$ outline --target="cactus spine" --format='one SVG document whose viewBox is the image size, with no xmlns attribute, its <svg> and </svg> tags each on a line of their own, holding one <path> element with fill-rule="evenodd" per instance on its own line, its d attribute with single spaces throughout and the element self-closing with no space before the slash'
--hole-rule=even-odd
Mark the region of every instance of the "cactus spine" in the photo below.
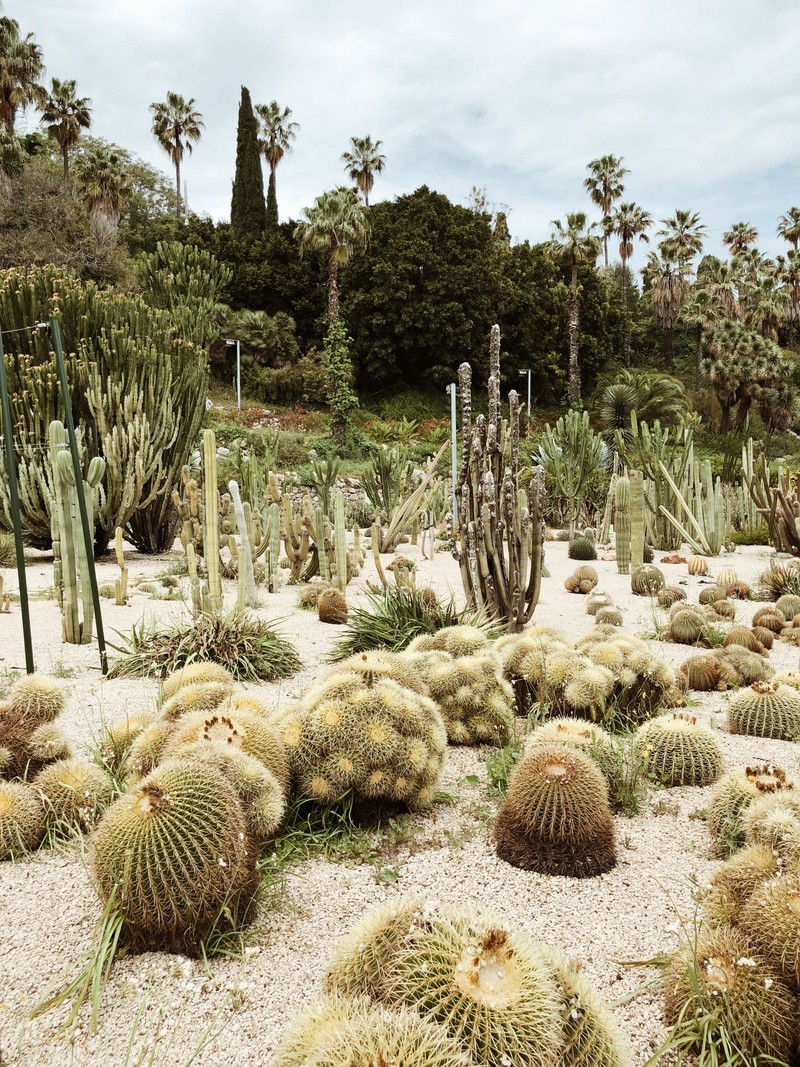
<svg viewBox="0 0 800 1067">
<path fill-rule="evenodd" d="M 630 479 L 625 476 L 620 476 L 616 481 L 614 518 L 616 557 L 619 574 L 629 574 L 631 565 L 631 535 L 632 529 Z"/>
<path fill-rule="evenodd" d="M 208 429 L 203 431 L 204 498 L 205 512 L 203 527 L 203 545 L 208 577 L 208 610 L 218 614 L 222 608 L 222 589 L 219 554 L 220 546 L 219 525 L 217 519 L 219 512 L 219 500 L 217 484 L 216 448 L 214 431 Z"/>
</svg>

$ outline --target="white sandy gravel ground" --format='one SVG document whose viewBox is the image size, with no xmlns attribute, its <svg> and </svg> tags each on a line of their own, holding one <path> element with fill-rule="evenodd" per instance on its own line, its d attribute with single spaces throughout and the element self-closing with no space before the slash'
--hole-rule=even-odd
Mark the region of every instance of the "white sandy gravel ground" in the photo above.
<svg viewBox="0 0 800 1067">
<path fill-rule="evenodd" d="M 90 1037 L 88 1012 L 84 1010 L 71 1037 L 58 1031 L 67 1014 L 62 1008 L 30 1022 L 26 1013 L 55 980 L 75 975 L 100 911 L 88 878 L 83 850 L 77 846 L 42 852 L 21 863 L 0 865 L 0 1063 L 5 1067 L 134 1067 L 181 1067 L 203 1046 L 193 1063 L 200 1067 L 264 1065 L 287 1023 L 318 994 L 331 944 L 371 907 L 409 892 L 493 909 L 507 922 L 579 959 L 586 976 L 609 1002 L 624 1000 L 655 972 L 625 968 L 622 962 L 646 959 L 674 946 L 680 923 L 694 916 L 694 887 L 705 884 L 718 862 L 710 858 L 706 824 L 690 816 L 707 805 L 708 790 L 689 788 L 653 791 L 638 818 L 618 818 L 619 864 L 599 879 L 574 880 L 520 871 L 497 860 L 489 836 L 494 803 L 486 795 L 486 750 L 450 748 L 441 787 L 456 800 L 415 818 L 417 839 L 385 861 L 400 871 L 395 883 L 379 884 L 374 866 L 311 861 L 290 869 L 288 904 L 262 913 L 247 958 L 218 958 L 210 965 L 156 952 L 117 961 L 103 1001 L 98 1035 Z M 62 646 L 59 610 L 54 600 L 34 600 L 32 610 L 36 662 L 41 672 L 53 673 L 59 664 L 76 673 L 66 683 L 70 697 L 60 724 L 79 747 L 90 747 L 103 722 L 113 723 L 138 708 L 154 705 L 157 684 L 148 680 L 102 680 L 96 646 Z M 325 656 L 341 631 L 295 608 L 297 589 L 286 586 L 265 601 L 263 616 L 282 620 L 283 633 L 297 644 L 305 668 L 289 681 L 252 687 L 278 708 L 329 670 Z M 546 560 L 552 576 L 544 581 L 535 619 L 577 636 L 590 630 L 594 620 L 585 614 L 585 597 L 567 594 L 562 583 L 574 566 L 563 543 L 548 543 Z M 614 1009 L 633 1046 L 635 1065 L 643 1064 L 665 1036 L 659 996 L 645 992 Z M 597 561 L 601 585 L 625 611 L 625 630 L 638 635 L 653 631 L 653 601 L 631 596 L 628 577 L 618 575 L 615 562 Z M 793 773 L 800 772 L 795 744 L 736 737 L 720 733 L 728 767 L 772 760 Z M 161 620 L 187 615 L 180 602 L 159 602 L 133 592 L 129 608 L 103 601 L 106 632 L 110 640 L 152 611 Z M 418 582 L 462 597 L 457 566 L 447 552 L 423 561 L 417 549 L 403 546 L 403 553 L 418 559 Z M 0 671 L 24 666 L 19 607 L 0 617 Z M 747 548 L 711 563 L 712 574 L 731 566 L 741 579 L 753 581 L 773 556 L 770 549 Z M 704 695 L 693 713 L 724 728 L 725 695 Z M 146 558 L 130 553 L 131 578 L 162 572 L 169 557 Z M 798 648 L 776 643 L 770 658 L 778 670 L 798 667 Z M 663 566 L 668 582 L 684 582 L 694 601 L 701 581 L 687 575 L 686 566 Z M 45 589 L 52 580 L 52 567 L 44 561 L 27 569 L 32 589 Z M 370 559 L 363 574 L 347 591 L 351 607 L 363 601 L 364 582 L 376 576 Z M 655 651 L 676 666 L 693 650 L 654 642 Z M 105 562 L 98 567 L 100 581 L 115 578 L 117 566 Z M 742 603 L 736 616 L 748 622 L 758 605 Z M 15 588 L 15 573 L 5 570 L 6 588 Z"/>
</svg>

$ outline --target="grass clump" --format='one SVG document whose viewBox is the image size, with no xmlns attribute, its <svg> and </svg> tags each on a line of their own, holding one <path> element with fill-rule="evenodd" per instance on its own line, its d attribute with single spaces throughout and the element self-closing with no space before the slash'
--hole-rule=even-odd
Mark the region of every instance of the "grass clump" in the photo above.
<svg viewBox="0 0 800 1067">
<path fill-rule="evenodd" d="M 497 636 L 497 628 L 485 615 L 467 609 L 460 611 L 456 609 L 452 598 L 444 603 L 439 601 L 430 590 L 390 586 L 385 589 L 367 592 L 370 608 L 360 608 L 350 611 L 345 633 L 332 652 L 330 660 L 337 662 L 359 652 L 381 649 L 393 652 L 403 651 L 414 638 L 422 634 L 432 634 L 443 628 L 461 625 L 470 625 L 481 629 L 490 637 Z"/>
<path fill-rule="evenodd" d="M 236 611 L 223 617 L 208 613 L 199 614 L 191 623 L 178 623 L 161 632 L 143 623 L 138 627 L 134 625 L 130 638 L 123 638 L 124 646 L 111 646 L 124 655 L 112 668 L 108 677 L 145 676 L 161 677 L 195 662 L 213 662 L 225 667 L 236 680 L 258 682 L 288 677 L 300 669 L 301 663 L 295 647 L 279 635 L 271 624 L 248 613 Z"/>
</svg>

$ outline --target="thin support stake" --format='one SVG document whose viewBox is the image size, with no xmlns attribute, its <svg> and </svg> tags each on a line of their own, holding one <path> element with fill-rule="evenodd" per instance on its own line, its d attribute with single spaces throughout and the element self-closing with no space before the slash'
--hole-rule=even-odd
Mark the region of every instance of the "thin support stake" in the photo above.
<svg viewBox="0 0 800 1067">
<path fill-rule="evenodd" d="M 108 674 L 108 665 L 100 601 L 94 564 L 93 532 L 90 525 L 83 485 L 83 478 L 78 451 L 72 408 L 66 373 L 59 323 L 57 317 L 51 317 L 50 323 L 54 344 L 58 372 L 65 413 L 65 419 L 74 474 L 91 590 L 102 674 Z"/>
<path fill-rule="evenodd" d="M 16 557 L 26 670 L 28 674 L 34 673 L 35 669 L 33 654 L 27 583 L 24 554 L 16 466 L 12 438 L 12 424 L 3 346 L 2 341 L 2 332 L 0 329 L 0 406 L 2 410 L 2 419 L 5 450 Z"/>
</svg>

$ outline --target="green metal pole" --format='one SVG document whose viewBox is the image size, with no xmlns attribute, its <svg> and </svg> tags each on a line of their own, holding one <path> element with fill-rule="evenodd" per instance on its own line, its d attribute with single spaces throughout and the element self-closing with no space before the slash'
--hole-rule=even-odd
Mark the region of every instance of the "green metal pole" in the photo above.
<svg viewBox="0 0 800 1067">
<path fill-rule="evenodd" d="M 67 380 L 59 323 L 57 317 L 51 317 L 50 323 L 54 344 L 58 372 L 65 413 L 65 419 L 76 487 L 93 604 L 102 675 L 107 675 L 108 665 L 100 601 L 94 564 L 93 534 L 89 519 L 83 487 L 83 478 L 77 446 L 77 442 L 70 396 Z"/>
<path fill-rule="evenodd" d="M 2 332 L 0 329 L 0 399 L 11 508 L 17 567 L 26 669 L 27 674 L 35 673 L 33 654 L 26 571 L 25 564 L 16 469 L 12 438 L 12 424 L 3 346 L 2 341 Z"/>
</svg>

